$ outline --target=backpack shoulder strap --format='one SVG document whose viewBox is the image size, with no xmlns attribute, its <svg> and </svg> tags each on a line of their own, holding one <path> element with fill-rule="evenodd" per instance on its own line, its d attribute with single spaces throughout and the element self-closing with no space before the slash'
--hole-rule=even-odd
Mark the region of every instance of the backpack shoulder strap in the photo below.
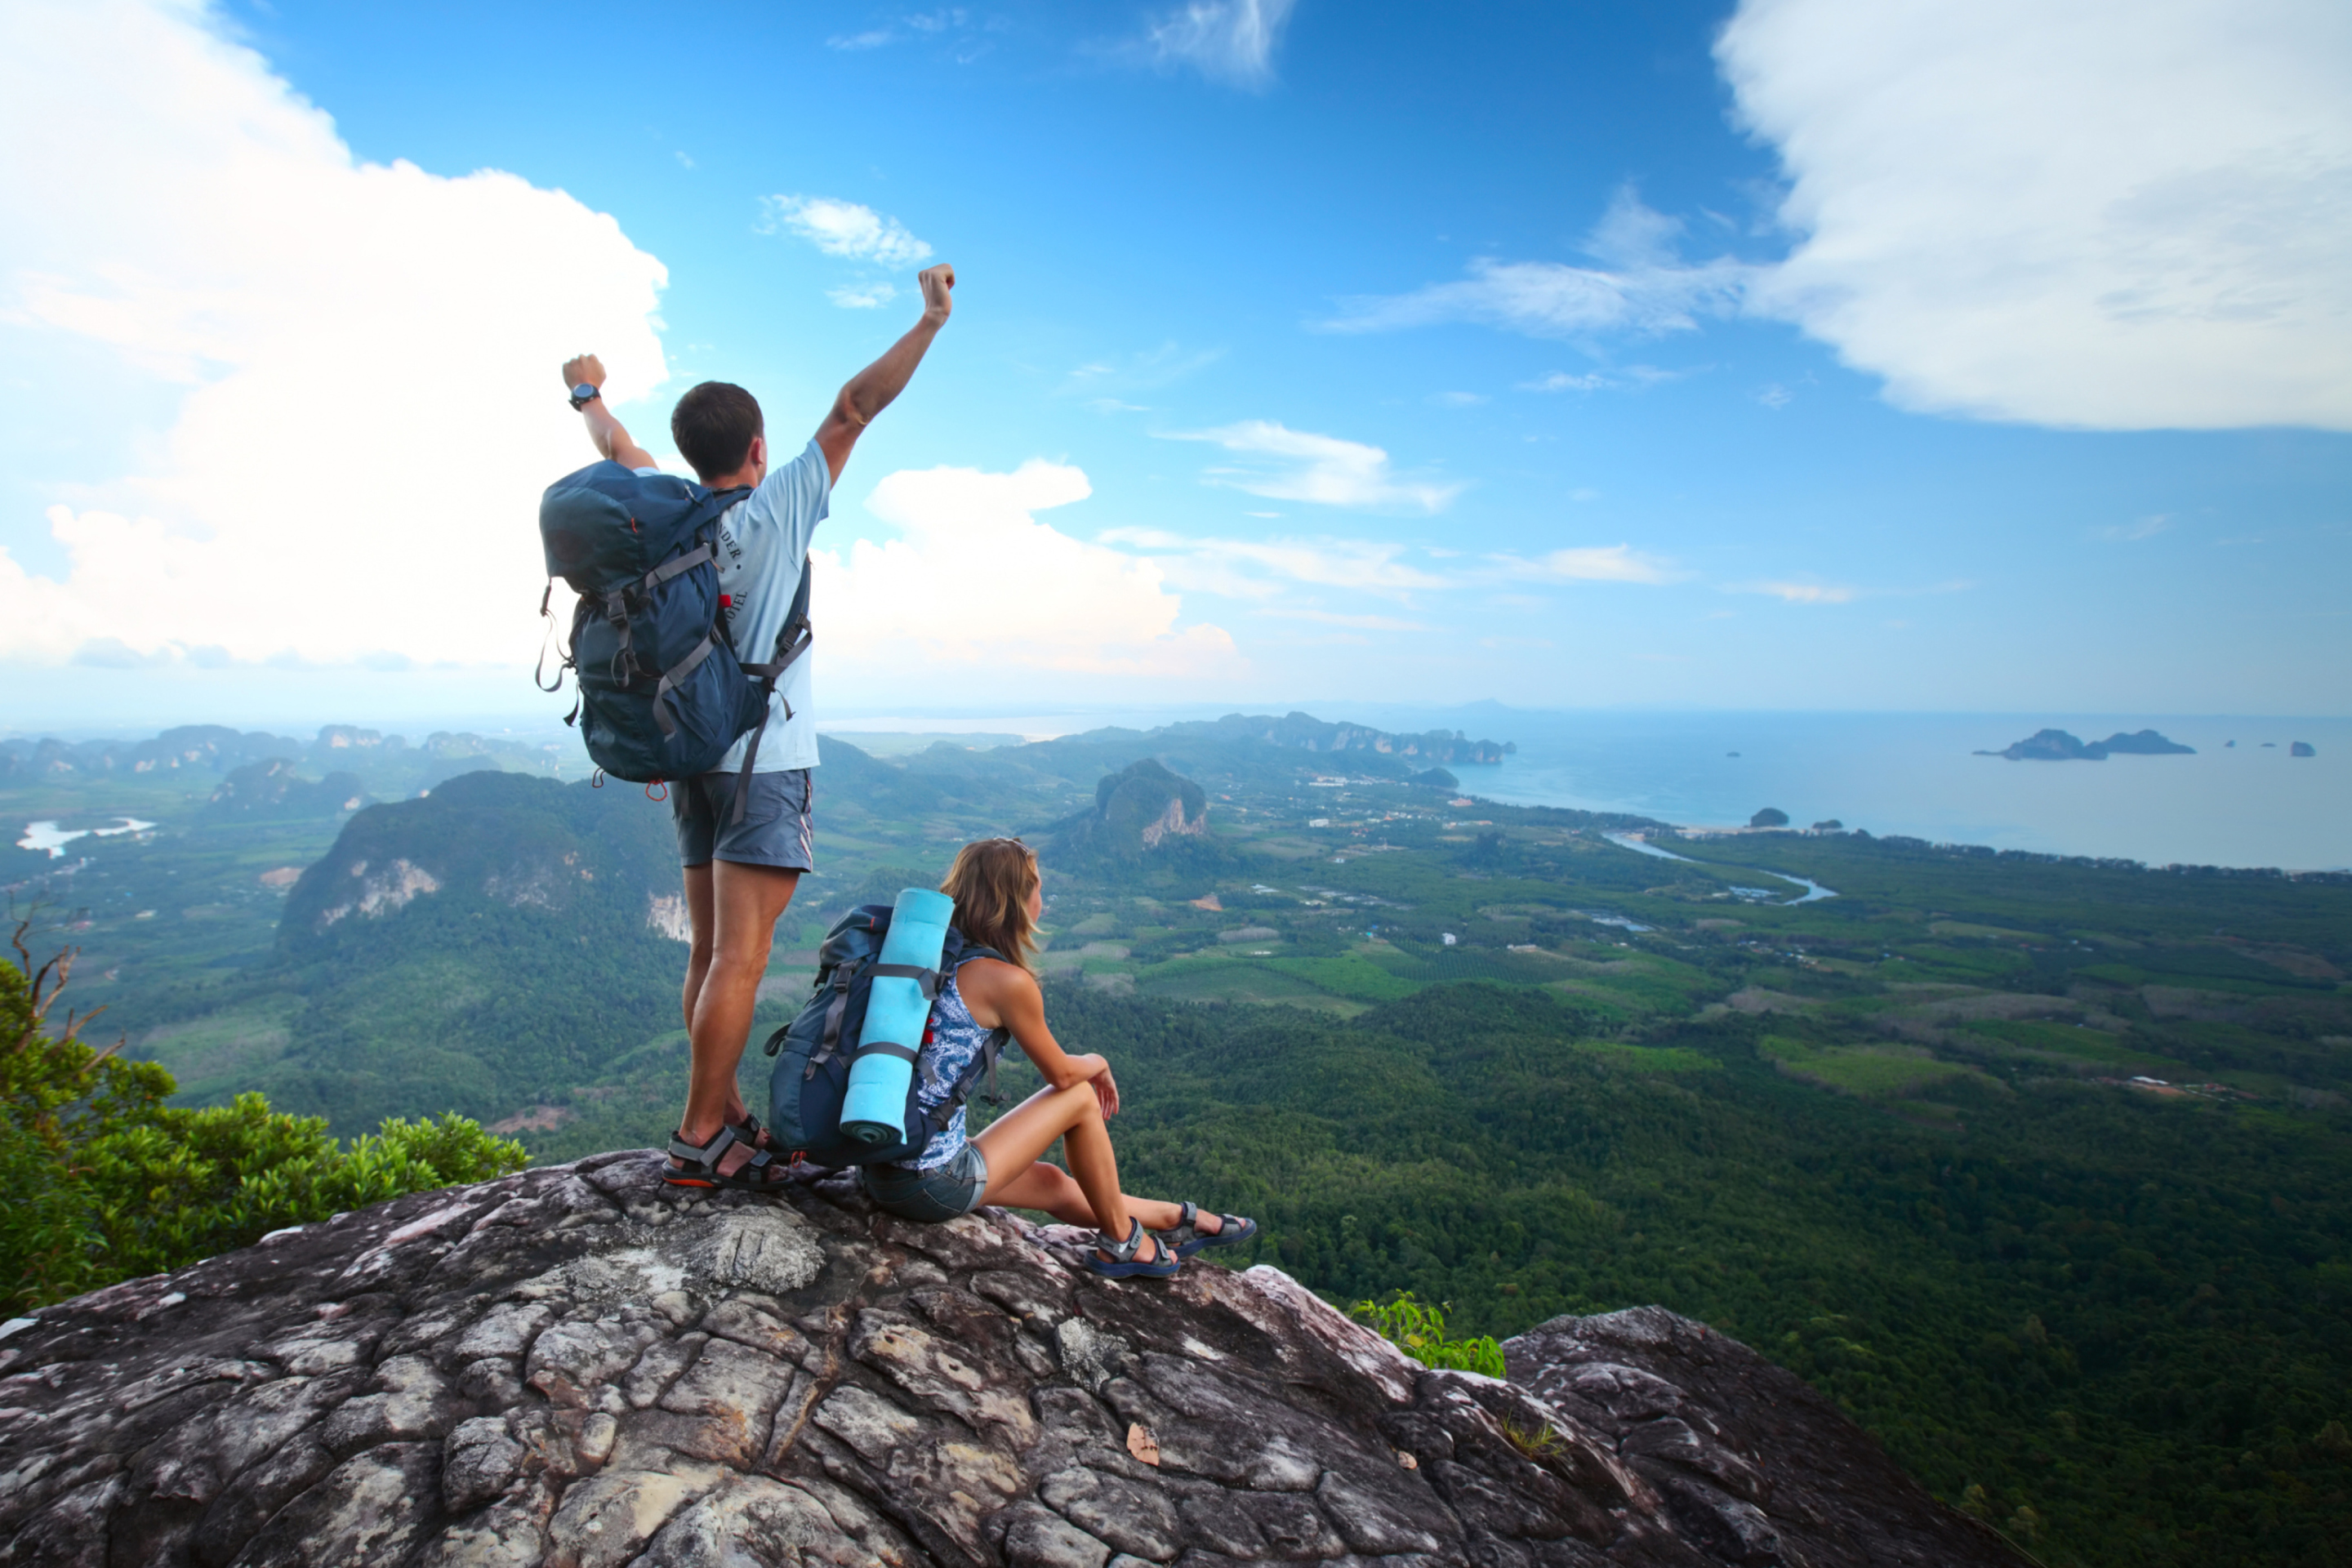
<svg viewBox="0 0 2352 1568">
<path fill-rule="evenodd" d="M 950 1087 L 947 1098 L 929 1113 L 935 1130 L 943 1130 L 955 1113 L 970 1098 L 984 1075 L 986 1081 L 985 1098 L 992 1103 L 1002 1103 L 997 1077 L 998 1058 L 1013 1037 L 1009 1028 L 999 1026 L 989 1033 L 979 1050 Z M 999 951 L 980 943 L 968 942 L 957 929 L 950 926 L 940 964 L 942 973 L 950 975 L 973 960 L 986 958 L 1007 962 Z"/>
<path fill-rule="evenodd" d="M 763 699 L 772 694 L 785 671 L 805 655 L 814 641 L 808 614 L 812 558 L 804 554 L 799 584 L 783 626 L 780 628 L 773 658 L 765 663 L 742 663 L 738 667 L 761 683 Z M 754 766 L 771 710 L 763 700 L 761 719 L 748 732 L 744 759 L 740 772 L 733 820 L 740 824 L 744 818 Z M 784 715 L 788 722 L 795 716 L 787 699 Z"/>
<path fill-rule="evenodd" d="M 1010 1029 L 1001 1026 L 989 1032 L 981 1047 L 950 1088 L 947 1098 L 927 1115 L 935 1131 L 944 1130 L 958 1110 L 966 1104 L 984 1074 L 987 1084 L 985 1097 L 991 1104 L 1003 1103 L 997 1079 L 997 1060 L 1012 1037 Z"/>
<path fill-rule="evenodd" d="M 768 663 L 745 664 L 741 667 L 748 674 L 772 683 L 780 679 L 784 671 L 804 656 L 813 643 L 813 626 L 809 615 L 813 558 L 804 555 L 796 592 L 777 637 L 773 657 Z M 787 718 L 792 716 L 788 706 Z"/>
</svg>

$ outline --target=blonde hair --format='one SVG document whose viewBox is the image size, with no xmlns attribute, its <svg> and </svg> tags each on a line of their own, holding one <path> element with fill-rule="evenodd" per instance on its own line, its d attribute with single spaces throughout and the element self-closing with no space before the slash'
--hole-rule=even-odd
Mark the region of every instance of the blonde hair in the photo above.
<svg viewBox="0 0 2352 1568">
<path fill-rule="evenodd" d="M 1035 930 L 1027 904 L 1041 880 L 1035 852 L 1018 839 L 1000 837 L 974 841 L 962 847 L 938 889 L 954 900 L 953 923 L 968 941 L 992 948 L 1010 962 L 1030 968 L 1036 947 Z"/>
</svg>

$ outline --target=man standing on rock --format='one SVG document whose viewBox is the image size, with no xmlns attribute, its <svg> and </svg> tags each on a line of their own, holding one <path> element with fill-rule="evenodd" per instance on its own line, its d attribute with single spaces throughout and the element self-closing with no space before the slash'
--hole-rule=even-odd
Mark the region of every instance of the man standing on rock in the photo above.
<svg viewBox="0 0 2352 1568">
<path fill-rule="evenodd" d="M 740 821 L 734 799 L 746 742 L 740 738 L 715 771 L 673 784 L 672 798 L 692 941 L 682 996 L 692 1060 L 685 1111 L 670 1148 L 669 1180 L 679 1184 L 764 1189 L 782 1180 L 784 1168 L 760 1147 L 765 1133 L 743 1102 L 735 1079 L 778 921 L 792 900 L 800 874 L 813 868 L 813 769 L 819 763 L 807 659 L 793 663 L 779 682 Z M 774 646 L 796 595 L 814 530 L 828 515 L 829 495 L 864 428 L 901 393 L 951 310 L 952 267 L 940 264 L 919 273 L 923 316 L 889 351 L 845 384 L 805 449 L 772 470 L 761 411 L 751 393 L 729 383 L 703 382 L 681 396 L 670 418 L 673 443 L 706 489 L 751 489 L 719 521 L 719 587 L 736 648 L 765 650 Z M 566 363 L 563 377 L 599 454 L 642 472 L 658 471 L 600 398 L 605 370 L 593 354 Z"/>
</svg>

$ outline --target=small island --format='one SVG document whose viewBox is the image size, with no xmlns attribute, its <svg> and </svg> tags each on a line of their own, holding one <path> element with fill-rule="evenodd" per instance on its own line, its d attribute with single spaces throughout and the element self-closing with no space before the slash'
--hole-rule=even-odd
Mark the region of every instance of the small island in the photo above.
<svg viewBox="0 0 2352 1568">
<path fill-rule="evenodd" d="M 2072 760 L 2103 761 L 2111 755 L 2147 755 L 2195 754 L 2195 748 L 2174 742 L 2150 728 L 2131 734 L 2119 731 L 2105 740 L 2085 742 L 2062 729 L 2047 728 L 1999 752 L 1979 751 L 1973 754 L 1997 756 L 2011 760 L 2067 761 Z"/>
</svg>

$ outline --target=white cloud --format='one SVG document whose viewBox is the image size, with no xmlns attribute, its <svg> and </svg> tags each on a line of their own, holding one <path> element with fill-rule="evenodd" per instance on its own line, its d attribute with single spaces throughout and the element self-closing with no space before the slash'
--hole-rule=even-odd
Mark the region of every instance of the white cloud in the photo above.
<svg viewBox="0 0 2352 1568">
<path fill-rule="evenodd" d="M 932 247 L 908 231 L 902 224 L 865 205 L 834 198 L 781 195 L 763 198 L 765 232 L 786 228 L 826 255 L 892 268 L 919 266 L 933 254 Z"/>
<path fill-rule="evenodd" d="M 1098 536 L 1104 542 L 1128 545 L 1149 552 L 1171 584 L 1234 597 L 1265 599 L 1286 594 L 1286 584 L 1301 584 L 1400 596 L 1413 591 L 1454 587 L 1451 580 L 1403 563 L 1407 546 L 1381 542 L 1339 539 L 1248 541 L 1181 535 L 1153 529 L 1117 528 Z"/>
<path fill-rule="evenodd" d="M 1531 560 L 1512 556 L 1494 556 L 1516 580 L 1533 578 L 1567 582 L 1615 582 L 1655 584 L 1674 581 L 1680 575 L 1668 562 L 1633 551 L 1628 543 L 1614 546 L 1562 548 Z"/>
<path fill-rule="evenodd" d="M 1324 330 L 1345 332 L 1381 331 L 1454 321 L 1480 322 L 1541 337 L 1573 338 L 1622 331 L 1653 334 L 1696 329 L 1698 315 L 1734 313 L 1753 268 L 1728 257 L 1694 265 L 1681 261 L 1675 250 L 1680 222 L 1646 207 L 1630 187 L 1620 190 L 1582 248 L 1603 265 L 1593 268 L 1548 261 L 1472 260 L 1468 278 L 1393 296 L 1363 296 L 1342 300 L 1339 316 L 1319 324 Z M 1539 390 L 1563 390 L 1587 384 L 1577 378 L 1559 378 L 1559 386 L 1538 385 Z"/>
<path fill-rule="evenodd" d="M 1517 390 L 1549 394 L 1569 391 L 1591 391 L 1609 384 L 1605 377 L 1597 373 L 1577 375 L 1560 372 L 1555 372 L 1532 381 L 1517 384 Z"/>
<path fill-rule="evenodd" d="M 1726 591 L 1770 596 L 1790 604 L 1830 605 L 1850 603 L 1864 592 L 1853 586 L 1790 581 L 1763 581 L 1726 585 Z"/>
<path fill-rule="evenodd" d="M 1196 68 L 1208 78 L 1255 89 L 1269 85 L 1274 78 L 1272 58 L 1294 7 L 1295 0 L 1192 0 L 1163 16 L 1149 28 L 1148 43 L 1154 58 L 1162 65 L 1183 65 Z"/>
<path fill-rule="evenodd" d="M 1098 360 L 1077 365 L 1068 373 L 1063 390 L 1101 395 L 1160 389 L 1220 360 L 1226 352 L 1222 348 L 1188 351 L 1171 340 L 1152 350 L 1136 353 L 1120 359 Z"/>
<path fill-rule="evenodd" d="M 1446 391 L 1433 395 L 1427 401 L 1441 406 L 1467 407 L 1483 405 L 1490 401 L 1486 395 L 1463 391 Z"/>
<path fill-rule="evenodd" d="M 1719 37 L 1716 53 L 1748 126 L 1778 148 L 1791 185 L 1780 218 L 1801 237 L 1786 263 L 1759 279 L 1754 305 L 1796 321 L 1856 367 L 1885 376 L 1890 399 L 1908 408 L 2089 428 L 2220 427 L 2279 423 L 2352 427 L 2352 6 L 2336 0 L 1748 0 Z"/>
<path fill-rule="evenodd" d="M 642 394 L 667 375 L 655 312 L 667 273 L 605 215 L 497 171 L 454 179 L 355 160 L 325 114 L 297 96 L 257 55 L 220 37 L 194 0 L 23 0 L 0 9 L 0 356 L 64 366 L 43 394 L 99 426 L 119 422 L 124 377 L 183 389 L 168 431 L 124 429 L 125 472 L 96 487 L 54 487 L 46 519 L 64 574 L 42 575 L 0 551 L 0 658 L 55 663 L 77 654 L 143 659 L 528 663 L 543 569 L 531 521 L 543 486 L 592 457 L 560 395 L 558 369 L 567 355 L 592 347 L 604 357 L 615 402 Z M 32 518 L 0 521 L 21 538 Z"/>
<path fill-rule="evenodd" d="M 827 298 L 836 306 L 846 309 L 867 309 L 878 307 L 896 298 L 898 290 L 886 280 L 867 283 L 839 286 L 826 290 Z"/>
<path fill-rule="evenodd" d="M 1268 609 L 1257 610 L 1258 615 L 1266 618 L 1293 619 L 1361 630 L 1404 631 L 1423 631 L 1433 629 L 1427 624 L 1376 615 L 1347 614 L 1307 608 Z"/>
<path fill-rule="evenodd" d="M 1346 616 L 1331 609 L 1261 609 L 1257 614 L 1267 621 L 1311 621 L 1317 626 L 1343 626 L 1358 632 L 1427 632 L 1433 629 L 1421 621 L 1402 621 L 1395 616 Z"/>
<path fill-rule="evenodd" d="M 1217 468 L 1205 470 L 1212 481 L 1266 498 L 1370 510 L 1416 510 L 1430 513 L 1443 510 L 1465 486 L 1401 479 L 1391 472 L 1387 453 L 1380 447 L 1310 432 L 1294 431 L 1276 422 L 1257 420 L 1200 432 L 1169 433 L 1162 438 L 1212 442 L 1231 452 L 1276 460 L 1274 467 Z"/>
<path fill-rule="evenodd" d="M 1153 563 L 1074 538 L 1036 519 L 1034 513 L 1084 500 L 1092 492 L 1084 472 L 1074 467 L 1032 459 L 1010 474 L 951 468 L 892 472 L 879 483 L 866 505 L 899 534 L 886 542 L 855 541 L 845 552 L 817 552 L 822 636 L 829 666 L 854 668 L 861 683 L 898 678 L 928 681 L 943 666 L 1026 668 L 1080 673 L 1182 678 L 1229 675 L 1242 667 L 1229 634 L 1213 625 L 1176 626 L 1182 606 Z"/>
<path fill-rule="evenodd" d="M 850 35 L 836 35 L 826 39 L 827 47 L 840 51 L 856 51 L 884 47 L 895 41 L 896 35 L 887 28 L 878 28 Z"/>
<path fill-rule="evenodd" d="M 2173 521 L 2169 514 L 2153 514 L 2137 519 L 2131 523 L 2113 525 L 2101 529 L 2098 536 L 2105 541 L 2124 542 L 2143 541 L 2173 527 Z"/>
</svg>

